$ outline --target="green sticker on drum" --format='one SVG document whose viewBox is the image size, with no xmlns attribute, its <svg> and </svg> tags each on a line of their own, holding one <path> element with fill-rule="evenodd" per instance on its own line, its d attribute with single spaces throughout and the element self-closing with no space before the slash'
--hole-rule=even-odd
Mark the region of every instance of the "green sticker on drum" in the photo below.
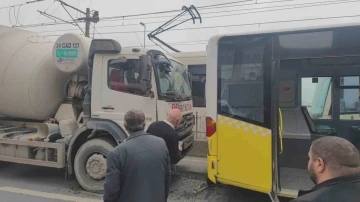
<svg viewBox="0 0 360 202">
<path fill-rule="evenodd" d="M 72 59 L 78 58 L 78 50 L 76 49 L 57 49 L 56 52 L 56 56 L 57 58 Z"/>
</svg>

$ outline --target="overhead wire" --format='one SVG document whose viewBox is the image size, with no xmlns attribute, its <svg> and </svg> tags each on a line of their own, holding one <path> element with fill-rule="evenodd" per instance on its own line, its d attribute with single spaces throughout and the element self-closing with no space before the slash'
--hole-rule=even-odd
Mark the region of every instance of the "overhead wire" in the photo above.
<svg viewBox="0 0 360 202">
<path fill-rule="evenodd" d="M 236 7 L 250 5 L 256 5 L 269 4 L 280 3 L 285 2 L 296 1 L 298 0 L 279 0 L 275 1 L 268 2 L 252 3 L 248 4 L 232 5 L 217 6 L 213 7 L 206 7 L 202 8 L 197 7 L 198 9 L 199 10 L 210 9 L 227 8 L 232 7 L 230 8 Z M 247 2 L 249 1 L 244 1 Z"/>
<path fill-rule="evenodd" d="M 118 19 L 103 19 L 100 21 L 116 21 L 123 20 L 121 21 L 129 20 L 133 20 L 154 19 L 161 18 L 174 17 L 169 15 L 167 16 L 151 16 L 138 18 Z M 25 25 L 20 26 L 16 26 L 16 27 L 20 27 L 27 28 L 44 26 L 61 25 L 66 24 L 68 23 L 60 22 L 55 22 L 57 23 L 53 23 L 41 24 L 42 23 Z M 240 11 L 249 10 L 256 10 L 260 9 L 273 8 L 291 6 L 295 6 L 293 5 L 282 5 L 278 6 L 273 6 L 254 8 L 243 9 Z M 343 2 L 345 3 L 347 1 L 321 1 L 319 2 L 297 4 L 294 5 L 311 5 L 318 4 L 327 5 L 322 3 L 335 2 Z M 230 12 L 239 11 L 241 10 L 234 10 L 230 11 L 219 11 L 203 13 L 201 15 L 221 13 L 227 12 L 226 13 Z M 258 4 L 256 5 L 263 4 L 268 4 L 281 2 L 290 1 L 296 1 L 294 0 L 278 0 L 280 1 L 256 3 Z M 206 16 L 202 17 L 205 19 L 208 18 L 221 17 L 225 17 L 221 15 L 217 15 L 219 16 Z M 161 23 L 168 22 L 166 21 L 159 21 L 157 22 L 151 22 L 145 24 Z M 243 6 L 247 6 L 245 5 L 233 5 L 233 7 Z M 136 24 L 131 24 L 127 25 L 121 25 L 122 26 L 138 25 Z M 263 12 L 267 12 L 267 10 L 265 11 L 257 11 L 258 13 Z M 111 27 L 109 26 L 101 26 L 97 28 L 106 27 Z M 269 11 L 274 11 L 277 9 L 273 9 Z M 229 14 L 225 16 L 230 16 L 233 14 Z M 141 15 L 147 15 L 145 14 L 138 14 Z M 83 22 L 81 21 L 76 21 L 79 22 Z M 300 8 L 302 7 L 298 7 L 296 8 Z M 305 6 L 308 7 L 310 6 Z M 293 8 L 288 8 L 291 9 Z M 168 11 L 163 11 L 166 12 Z M 153 14 L 155 13 L 150 13 Z"/>
<path fill-rule="evenodd" d="M 18 24 L 21 26 L 22 25 L 19 20 L 19 16 L 20 12 L 22 6 L 26 5 L 40 2 L 41 2 L 46 0 L 34 0 L 32 1 L 28 1 L 24 3 L 12 5 L 8 6 L 0 7 L 0 10 L 4 9 L 8 9 L 9 7 L 9 19 L 8 19 L 11 25 L 16 26 Z M 11 18 L 11 12 L 13 8 L 14 9 L 14 13 L 15 23 L 16 24 L 12 23 Z M 18 7 L 17 14 L 16 13 L 16 7 Z"/>
<path fill-rule="evenodd" d="M 149 41 L 154 42 L 152 43 L 156 44 L 156 47 L 159 47 L 166 52 L 169 53 L 168 51 L 161 46 L 156 43 L 155 41 L 151 40 Z"/>
<path fill-rule="evenodd" d="M 177 12 L 182 11 L 179 9 L 177 10 L 172 10 L 156 12 L 146 13 L 140 14 L 126 15 L 120 16 L 106 17 L 100 18 L 101 21 L 115 19 L 121 19 L 133 17 L 152 15 L 162 14 L 169 13 Z M 199 9 L 204 8 L 217 6 L 221 5 L 225 5 L 239 3 L 244 2 L 255 1 L 253 0 L 242 0 L 240 1 L 230 2 L 226 3 L 216 4 L 203 6 L 197 7 Z M 152 17 L 146 17 L 146 19 L 150 18 Z M 167 15 L 166 17 L 168 17 Z"/>
<path fill-rule="evenodd" d="M 0 11 L 2 9 L 12 8 L 10 7 L 15 7 L 20 6 L 25 4 L 17 4 L 15 5 L 8 6 L 2 7 L 0 7 Z"/>
<path fill-rule="evenodd" d="M 326 5 L 326 3 L 331 2 L 348 2 L 345 0 L 340 0 L 335 1 L 321 1 L 308 3 L 292 4 L 287 5 L 271 6 L 252 8 L 246 8 L 239 10 L 230 10 L 220 11 L 202 12 L 201 14 L 203 19 L 209 18 L 211 16 L 203 16 L 207 14 L 225 13 L 237 11 L 253 10 L 257 10 L 269 8 L 286 7 L 288 7 L 298 5 L 298 6 L 303 5 L 307 5 L 322 4 Z M 123 19 L 101 19 L 101 21 L 124 21 L 135 20 L 154 19 L 165 18 L 174 17 L 171 15 L 163 15 L 159 16 L 153 16 L 136 18 L 132 18 L 128 17 Z M 231 6 L 234 7 L 241 7 L 255 5 L 270 4 L 282 2 L 297 1 L 295 0 L 279 0 L 281 1 L 265 2 L 255 4 L 235 5 Z M 216 9 L 216 7 L 210 8 L 206 8 L 209 9 Z M 305 6 L 308 7 L 310 6 Z"/>
<path fill-rule="evenodd" d="M 356 17 L 360 17 L 360 13 L 356 15 L 337 16 L 326 17 L 312 18 L 311 18 L 295 20 L 290 20 L 272 21 L 264 22 L 248 23 L 240 24 L 226 25 L 210 26 L 202 27 L 186 28 L 182 28 L 167 30 L 170 31 L 189 30 L 208 29 L 216 28 L 233 27 L 244 26 L 255 25 L 274 24 L 276 23 L 293 22 L 312 21 L 315 20 L 332 19 L 343 18 Z M 127 32 L 109 32 L 105 33 L 101 33 L 104 34 L 124 33 L 126 33 Z"/>
<path fill-rule="evenodd" d="M 251 12 L 243 12 L 231 14 L 221 15 L 207 16 L 202 18 L 208 19 L 211 18 L 221 17 L 225 17 L 238 15 L 249 14 L 259 13 L 277 11 L 291 10 L 294 9 L 305 8 L 319 6 L 333 5 L 347 3 L 353 3 L 360 2 L 360 0 L 342 0 L 340 1 L 335 1 L 317 2 L 312 3 L 308 4 L 302 4 L 290 5 L 274 7 L 264 7 L 260 9 L 269 8 L 275 8 L 273 9 L 264 10 L 256 11 L 250 11 L 253 10 L 257 10 L 255 9 L 248 9 L 236 10 L 226 11 L 228 14 L 228 12 L 243 11 L 248 10 Z M 222 12 L 211 12 L 214 13 L 224 13 Z M 287 6 L 294 6 L 292 7 L 285 7 Z"/>
<path fill-rule="evenodd" d="M 50 15 L 53 15 L 58 9 L 61 5 L 62 4 L 59 4 Z M 44 23 L 50 18 L 46 18 L 43 23 Z M 45 12 L 49 9 L 47 9 L 42 13 L 47 13 Z M 55 3 L 55 2 L 56 1 L 52 2 Z M 49 8 L 50 8 L 50 7 L 49 6 Z M 40 12 L 40 14 L 41 14 L 41 13 Z"/>
<path fill-rule="evenodd" d="M 45 0 L 36 0 L 32 1 L 29 1 L 24 3 L 12 5 L 8 6 L 0 7 L 0 11 L 2 9 L 7 9 L 8 8 L 20 6 L 28 4 L 36 3 L 44 1 L 47 1 Z"/>
<path fill-rule="evenodd" d="M 90 25 L 94 28 L 94 32 L 95 32 L 103 38 L 105 37 L 101 36 L 103 35 L 99 33 L 95 26 L 96 26 L 95 22 L 93 26 L 90 22 Z M 77 30 L 77 29 L 76 28 L 76 30 Z"/>
<path fill-rule="evenodd" d="M 120 19 L 122 18 L 135 17 L 139 16 L 154 15 L 168 13 L 178 12 L 182 10 L 177 9 L 179 10 L 173 10 L 163 11 L 155 12 L 147 13 L 137 14 L 125 15 L 121 16 L 105 17 L 99 19 L 101 20 L 116 19 L 120 18 Z"/>
<path fill-rule="evenodd" d="M 256 11 L 248 12 L 236 13 L 224 15 L 219 15 L 203 17 L 204 18 L 211 18 L 224 17 L 240 15 L 247 14 L 259 13 L 266 12 L 278 11 L 283 10 L 294 9 L 311 7 L 316 6 L 332 5 L 346 3 L 351 3 L 360 2 L 360 0 L 344 0 L 340 1 L 328 1 L 320 4 L 320 3 L 314 4 L 316 3 L 306 4 L 296 4 L 296 6 L 295 7 L 285 8 L 281 8 L 284 6 L 279 6 L 280 8 L 271 9 L 267 10 Z M 135 24 L 118 25 L 100 26 L 96 28 L 101 28 L 120 27 L 127 26 L 140 25 L 137 23 L 133 23 Z M 42 33 L 46 33 L 62 31 L 69 31 L 69 29 L 66 29 L 62 30 L 55 30 L 40 32 Z M 146 23 L 144 24 L 149 24 L 162 23 L 167 21 L 157 21 L 159 22 L 154 22 Z M 254 10 L 252 9 L 246 9 L 249 10 Z M 270 7 L 265 7 L 268 8 Z M 227 11 L 230 12 L 232 11 Z M 216 13 L 218 12 L 213 12 Z"/>
<path fill-rule="evenodd" d="M 242 0 L 240 1 L 229 2 L 225 3 L 215 4 L 203 6 L 198 6 L 197 9 L 202 9 L 206 8 L 219 6 L 233 4 L 241 3 L 246 2 L 253 1 L 255 0 Z"/>
<path fill-rule="evenodd" d="M 253 5 L 268 4 L 284 2 L 293 1 L 297 1 L 295 0 L 281 0 L 269 2 L 253 3 L 247 4 L 233 5 L 229 6 L 219 7 L 216 5 L 225 5 L 235 3 L 248 2 L 253 1 L 255 0 L 242 0 L 244 1 L 239 1 L 226 3 L 209 5 L 209 6 L 205 6 L 195 7 L 199 10 L 208 9 L 213 9 L 229 7 L 235 7 Z M 172 17 L 174 16 L 167 15 L 165 16 L 158 16 L 139 18 L 133 18 L 127 17 L 127 19 L 100 19 L 103 21 L 109 21 L 126 20 L 144 19 L 155 18 L 163 18 Z M 201 13 L 204 14 L 208 14 L 206 13 Z M 210 6 L 214 6 L 212 7 L 208 7 Z"/>
<path fill-rule="evenodd" d="M 276 21 L 260 22 L 250 23 L 238 24 L 228 25 L 208 26 L 202 27 L 186 28 L 182 28 L 167 30 L 170 31 L 175 31 L 190 30 L 209 29 L 217 28 L 234 27 L 248 26 L 255 25 L 259 25 L 274 24 L 278 23 L 295 22 L 301 22 L 319 20 L 326 20 L 343 18 L 358 17 L 360 17 L 360 13 L 355 15 L 335 16 L 323 17 L 311 18 L 292 20 L 284 20 Z M 117 32 L 108 32 L 100 33 L 104 35 L 115 34 L 121 34 L 137 32 L 138 33 L 143 33 L 143 31 L 121 31 Z M 42 35 L 45 36 L 62 36 L 60 35 Z M 149 33 L 149 31 L 146 32 Z"/>
</svg>

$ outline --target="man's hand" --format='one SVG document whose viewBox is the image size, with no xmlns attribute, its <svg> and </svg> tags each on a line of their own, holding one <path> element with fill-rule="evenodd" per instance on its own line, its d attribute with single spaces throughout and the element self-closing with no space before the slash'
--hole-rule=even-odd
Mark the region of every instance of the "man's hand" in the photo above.
<svg viewBox="0 0 360 202">
<path fill-rule="evenodd" d="M 179 151 L 182 151 L 182 147 L 180 145 L 179 147 Z"/>
</svg>

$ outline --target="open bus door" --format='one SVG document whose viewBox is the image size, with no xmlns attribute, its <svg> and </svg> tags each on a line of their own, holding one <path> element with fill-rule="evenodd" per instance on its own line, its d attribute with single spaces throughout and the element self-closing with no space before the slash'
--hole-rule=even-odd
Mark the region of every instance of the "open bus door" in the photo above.
<svg viewBox="0 0 360 202">
<path fill-rule="evenodd" d="M 213 141 L 217 143 L 217 157 L 217 170 L 215 174 L 216 181 L 226 184 L 270 194 L 275 199 L 276 183 L 277 175 L 276 175 L 277 143 L 278 124 L 276 120 L 271 117 L 278 117 L 279 113 L 277 103 L 278 95 L 272 93 L 274 89 L 278 92 L 278 86 L 276 78 L 276 72 L 277 64 L 272 62 L 271 55 L 271 39 L 267 37 L 258 37 L 236 36 L 234 37 L 224 37 L 219 40 L 218 51 L 218 73 L 217 78 L 210 78 L 214 74 L 208 74 L 206 79 L 213 80 L 217 80 L 218 93 L 217 106 L 217 112 L 214 120 L 216 123 L 216 132 L 209 140 L 210 160 L 213 144 Z M 208 118 L 208 123 L 212 123 L 212 118 Z M 228 71 L 229 66 L 232 66 L 232 71 Z M 210 169 L 209 173 L 215 172 Z M 210 180 L 214 176 L 209 176 Z M 212 107 L 211 103 L 208 107 Z"/>
</svg>

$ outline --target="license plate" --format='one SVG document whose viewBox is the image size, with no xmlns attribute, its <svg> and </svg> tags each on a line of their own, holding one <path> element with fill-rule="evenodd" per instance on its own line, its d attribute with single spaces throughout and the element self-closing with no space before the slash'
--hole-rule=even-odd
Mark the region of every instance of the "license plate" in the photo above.
<svg viewBox="0 0 360 202">
<path fill-rule="evenodd" d="M 194 141 L 194 134 L 191 134 L 191 135 L 183 140 L 183 149 L 185 149 L 192 145 Z"/>
</svg>

